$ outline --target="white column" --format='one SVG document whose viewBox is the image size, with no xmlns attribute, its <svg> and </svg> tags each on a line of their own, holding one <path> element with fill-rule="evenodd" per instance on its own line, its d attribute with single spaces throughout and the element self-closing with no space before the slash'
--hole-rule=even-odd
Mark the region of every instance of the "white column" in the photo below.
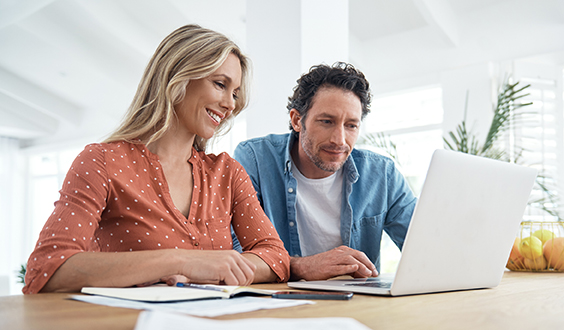
<svg viewBox="0 0 564 330">
<path fill-rule="evenodd" d="M 349 12 L 348 0 L 302 0 L 302 13 L 301 17 L 302 35 L 302 71 L 307 72 L 311 66 L 323 63 L 331 65 L 335 62 L 340 61 L 347 62 L 349 59 Z"/>
<path fill-rule="evenodd" d="M 247 0 L 247 52 L 253 63 L 253 80 L 250 106 L 245 112 L 248 138 L 274 133 L 285 133 L 289 131 L 289 117 L 286 106 L 296 84 L 296 80 L 313 65 L 323 63 L 331 64 L 336 61 L 348 61 L 348 0 L 295 0 L 279 1 Z"/>
<path fill-rule="evenodd" d="M 247 127 L 247 139 L 272 133 L 283 133 L 288 132 L 289 116 L 286 109 L 287 100 L 291 93 L 296 80 L 301 75 L 301 34 L 300 17 L 301 13 L 300 0 L 277 1 L 247 0 L 247 51 L 253 63 L 253 78 L 251 98 L 249 107 L 246 111 Z"/>
</svg>

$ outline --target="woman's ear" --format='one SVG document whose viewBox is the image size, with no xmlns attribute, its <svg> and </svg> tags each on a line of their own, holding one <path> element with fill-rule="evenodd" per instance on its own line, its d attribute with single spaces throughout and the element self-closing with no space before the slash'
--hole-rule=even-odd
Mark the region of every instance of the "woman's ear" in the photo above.
<svg viewBox="0 0 564 330">
<path fill-rule="evenodd" d="M 301 117 L 299 113 L 295 108 L 291 109 L 290 114 L 291 119 L 290 121 L 294 131 L 299 132 L 301 131 Z"/>
</svg>

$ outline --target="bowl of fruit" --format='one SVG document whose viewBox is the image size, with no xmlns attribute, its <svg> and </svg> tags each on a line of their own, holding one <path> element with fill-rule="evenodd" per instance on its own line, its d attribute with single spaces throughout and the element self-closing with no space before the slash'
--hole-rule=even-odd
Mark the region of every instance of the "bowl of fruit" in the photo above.
<svg viewBox="0 0 564 330">
<path fill-rule="evenodd" d="M 557 272 L 564 272 L 564 223 L 558 222 L 523 221 L 521 224 L 520 232 L 513 245 L 506 267 L 513 271 Z"/>
</svg>

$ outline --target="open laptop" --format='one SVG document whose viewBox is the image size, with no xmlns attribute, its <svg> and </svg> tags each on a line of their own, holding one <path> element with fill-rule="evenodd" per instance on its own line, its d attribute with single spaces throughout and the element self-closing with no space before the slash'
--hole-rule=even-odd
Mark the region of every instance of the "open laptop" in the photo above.
<svg viewBox="0 0 564 330">
<path fill-rule="evenodd" d="M 535 169 L 458 152 L 437 149 L 433 155 L 423 187 L 408 229 L 396 274 L 383 274 L 375 278 L 338 280 L 288 282 L 290 288 L 338 291 L 347 291 L 359 293 L 395 296 L 496 287 L 500 282 L 537 174 Z"/>
</svg>

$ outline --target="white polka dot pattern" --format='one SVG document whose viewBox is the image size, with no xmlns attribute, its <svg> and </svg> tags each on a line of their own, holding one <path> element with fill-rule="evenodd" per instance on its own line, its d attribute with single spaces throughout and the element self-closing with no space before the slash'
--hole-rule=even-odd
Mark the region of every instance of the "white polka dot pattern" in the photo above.
<svg viewBox="0 0 564 330">
<path fill-rule="evenodd" d="M 61 264 L 72 255 L 82 251 L 105 252 L 117 252 L 176 248 L 189 249 L 232 249 L 231 224 L 239 238 L 244 251 L 255 254 L 264 260 L 278 276 L 281 282 L 289 279 L 289 257 L 273 226 L 262 210 L 248 176 L 241 165 L 225 153 L 218 155 L 208 155 L 194 150 L 190 162 L 193 168 L 194 185 L 190 212 L 187 218 L 174 206 L 158 157 L 150 152 L 143 144 L 117 143 L 88 145 L 76 158 L 67 175 L 54 211 L 47 221 L 41 233 L 34 251 L 29 259 L 24 293 L 37 293 Z"/>
</svg>

